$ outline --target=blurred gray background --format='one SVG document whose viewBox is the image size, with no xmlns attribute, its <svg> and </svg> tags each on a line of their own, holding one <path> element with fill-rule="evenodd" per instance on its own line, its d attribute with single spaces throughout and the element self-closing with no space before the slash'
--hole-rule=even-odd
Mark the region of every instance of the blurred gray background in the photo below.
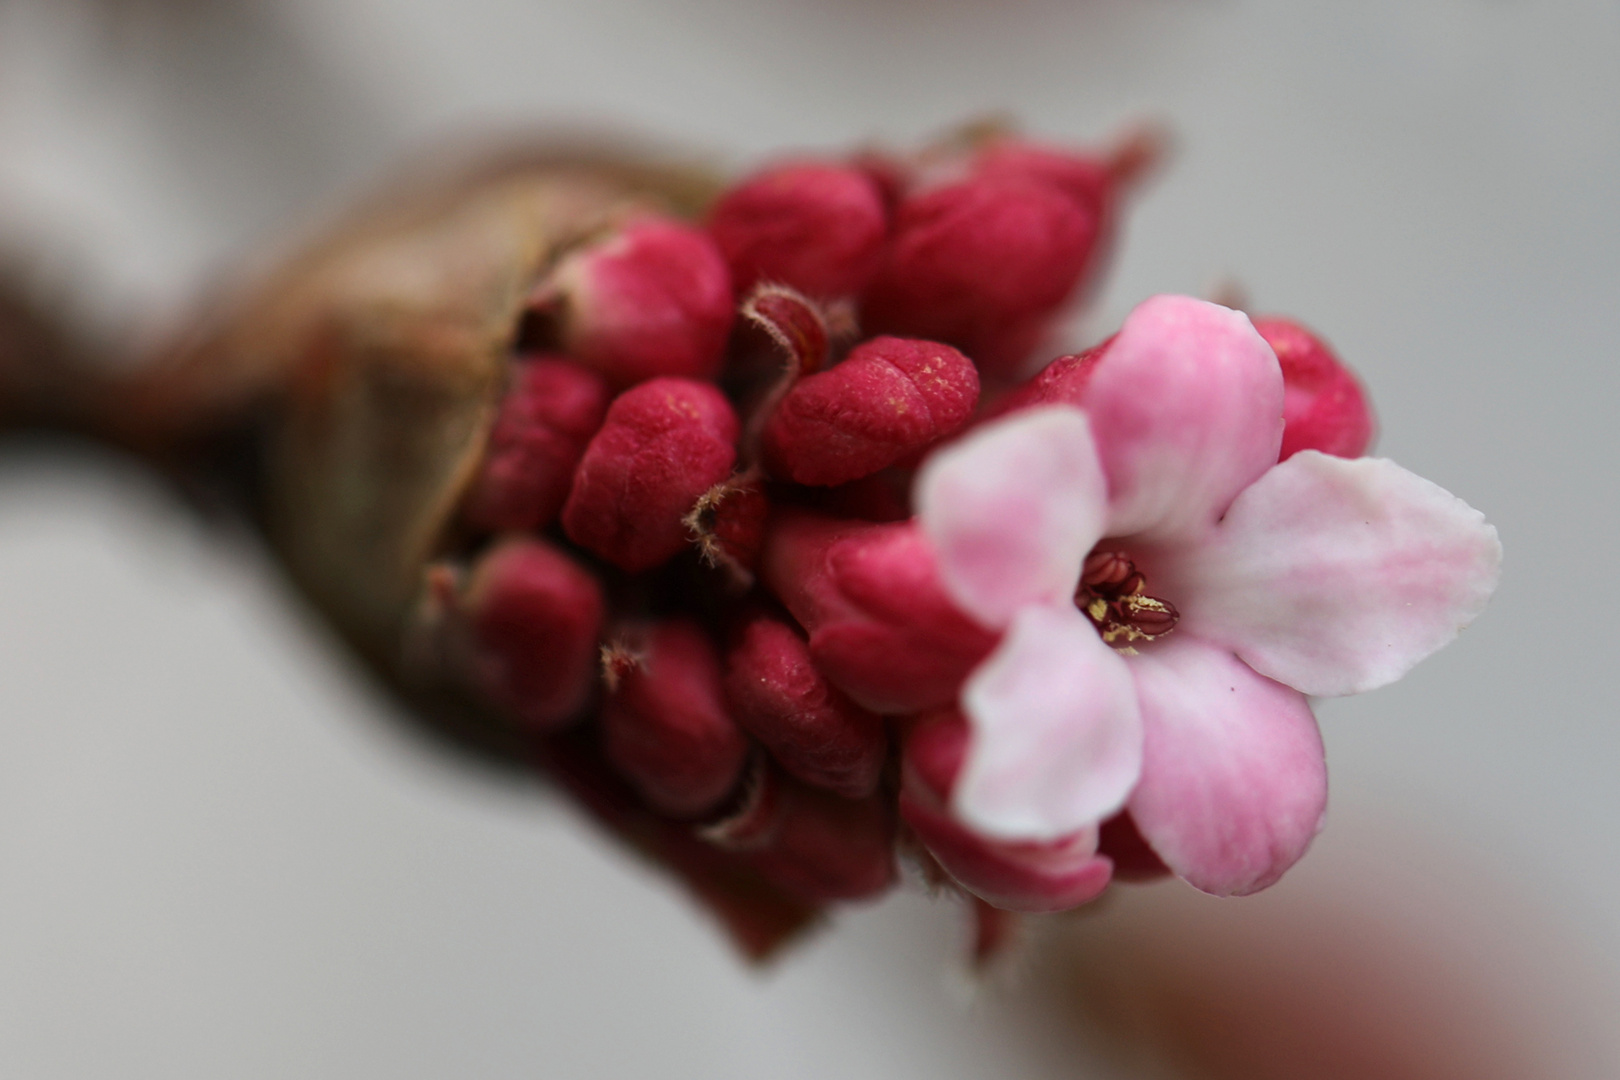
<svg viewBox="0 0 1620 1080">
<path fill-rule="evenodd" d="M 112 458 L 20 448 L 0 456 L 0 1074 L 9 1077 L 929 1077 L 1177 1076 L 1202 1052 L 1207 1075 L 1273 1075 L 1183 1043 L 1192 1031 L 1256 1032 L 1255 1060 L 1270 1068 L 1316 1023 L 1339 1064 L 1381 1040 L 1433 1057 L 1402 1076 L 1620 1076 L 1620 782 L 1620 498 L 1620 6 L 1609 0 L 684 0 L 0 0 L 0 250 L 30 249 L 32 269 L 108 333 L 161 325 L 212 280 L 440 136 L 559 122 L 641 131 L 739 168 L 781 148 L 836 147 L 871 136 L 911 143 L 967 117 L 1003 109 L 1053 140 L 1094 141 L 1141 117 L 1170 122 L 1177 156 L 1134 207 L 1113 274 L 1075 341 L 1107 330 L 1143 296 L 1241 283 L 1257 311 L 1293 314 L 1321 330 L 1368 381 L 1383 422 L 1379 451 L 1466 498 L 1501 528 L 1508 562 L 1497 601 L 1463 639 L 1393 688 L 1321 707 L 1334 789 L 1328 829 L 1304 863 L 1265 897 L 1217 902 L 1172 883 L 1136 890 L 1040 934 L 1021 971 L 974 988 L 961 973 L 962 911 L 914 891 L 850 914 L 764 972 L 747 970 L 685 898 L 542 792 L 456 767 L 396 731 L 392 708 L 295 604 L 253 544 L 198 524 L 153 483 Z M 1295 1066 L 1278 1076 L 1396 1076 L 1393 1065 Z"/>
</svg>

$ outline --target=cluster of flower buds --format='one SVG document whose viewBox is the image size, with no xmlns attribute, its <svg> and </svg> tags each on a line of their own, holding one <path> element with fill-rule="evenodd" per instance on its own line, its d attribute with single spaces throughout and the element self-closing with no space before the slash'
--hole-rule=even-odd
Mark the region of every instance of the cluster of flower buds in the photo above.
<svg viewBox="0 0 1620 1080">
<path fill-rule="evenodd" d="M 991 133 L 913 156 L 786 160 L 735 183 L 697 223 L 641 212 L 577 243 L 535 283 L 488 446 L 459 508 L 458 545 L 429 568 L 426 610 L 464 685 L 523 732 L 538 762 L 623 836 L 678 872 L 754 953 L 829 905 L 884 894 L 905 862 L 975 904 L 981 951 L 1006 940 L 1006 912 L 1056 912 L 1094 899 L 1112 882 L 1175 874 L 1212 893 L 1242 893 L 1267 885 L 1301 853 L 1322 816 L 1321 750 L 1303 693 L 1347 693 L 1399 674 L 1475 613 L 1494 578 L 1494 536 L 1408 474 L 1321 464 L 1364 453 L 1374 421 L 1356 379 L 1308 329 L 1179 297 L 1150 300 L 1109 341 L 1023 377 L 1063 307 L 1090 283 L 1115 233 L 1122 193 L 1147 159 L 1141 142 L 1094 156 Z M 1368 532 L 1349 553 L 1323 538 L 1355 500 Z M 1400 653 L 1371 674 L 1356 665 L 1366 650 Z M 1422 626 L 1386 633 L 1386 606 Z M 1318 509 L 1330 519 L 1322 528 L 1295 519 Z"/>
</svg>

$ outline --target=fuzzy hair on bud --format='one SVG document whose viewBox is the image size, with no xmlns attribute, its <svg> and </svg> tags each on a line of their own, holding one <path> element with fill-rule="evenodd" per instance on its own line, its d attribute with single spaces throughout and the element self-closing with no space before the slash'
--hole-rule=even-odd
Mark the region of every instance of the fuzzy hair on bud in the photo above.
<svg viewBox="0 0 1620 1080">
<path fill-rule="evenodd" d="M 762 451 L 771 473 L 804 485 L 834 486 L 862 478 L 913 456 L 960 429 L 971 416 L 978 399 L 979 379 L 973 363 L 956 349 L 934 342 L 881 336 L 857 346 L 838 366 L 800 380 L 782 399 L 763 428 Z"/>
<path fill-rule="evenodd" d="M 567 255 L 533 294 L 530 307 L 554 321 L 562 349 L 622 387 L 660 376 L 711 378 L 718 373 L 735 310 L 730 275 L 719 249 L 705 231 L 671 218 L 646 214 L 631 219 L 612 235 Z"/>
<path fill-rule="evenodd" d="M 751 470 L 727 479 L 699 497 L 684 522 L 705 563 L 712 566 L 722 566 L 734 572 L 745 583 L 750 583 L 759 558 L 769 513 L 769 502 L 756 473 Z"/>
<path fill-rule="evenodd" d="M 760 614 L 745 623 L 727 657 L 726 691 L 737 721 L 768 749 L 783 769 L 802 780 L 852 799 L 869 795 L 877 786 L 888 750 L 887 736 L 881 718 L 856 705 L 830 684 L 814 664 L 808 645 L 795 628 L 776 618 Z"/>
<path fill-rule="evenodd" d="M 724 395 L 711 384 L 684 379 L 664 378 L 647 381 L 621 394 L 609 408 L 604 423 L 583 454 L 561 517 L 569 539 L 626 571 L 637 572 L 655 567 L 680 553 L 691 541 L 686 519 L 701 496 L 730 475 L 735 459 L 738 419 Z"/>
<path fill-rule="evenodd" d="M 629 659 L 616 672 L 600 716 L 605 757 L 654 809 L 680 818 L 696 818 L 715 810 L 738 787 L 750 749 L 746 738 L 730 715 L 725 702 L 719 653 L 701 628 L 687 620 L 669 620 L 652 626 L 620 648 Z"/>
<path fill-rule="evenodd" d="M 605 602 L 595 578 L 556 547 L 534 538 L 511 538 L 492 547 L 474 565 L 459 605 L 468 625 L 473 651 L 473 678 L 485 695 L 507 709 L 523 724 L 540 729 L 552 729 L 575 717 L 587 701 L 593 683 Z"/>
<path fill-rule="evenodd" d="M 584 448 L 601 425 L 611 396 L 603 377 L 562 357 L 541 356 L 515 361 L 509 386 L 492 430 L 484 461 L 468 495 L 463 514 L 470 526 L 491 532 L 533 531 L 551 524 L 563 506 Z"/>
<path fill-rule="evenodd" d="M 778 165 L 754 174 L 727 190 L 710 213 L 708 227 L 729 264 L 738 296 L 764 281 L 787 285 L 814 297 L 829 299 L 859 295 L 878 270 L 887 231 L 887 213 L 879 186 L 862 170 L 830 163 L 797 162 Z"/>
<path fill-rule="evenodd" d="M 1299 324 L 1286 319 L 1273 317 L 1252 319 L 1254 327 L 1273 349 L 1282 368 L 1284 383 L 1284 430 L 1279 460 L 1285 460 L 1302 450 L 1312 449 L 1335 456 L 1352 458 L 1364 455 L 1374 439 L 1376 423 L 1366 394 L 1356 377 L 1321 339 Z"/>
<path fill-rule="evenodd" d="M 739 308 L 741 316 L 769 336 L 786 358 L 786 373 L 791 378 L 814 373 L 826 364 L 831 344 L 831 331 L 823 307 L 795 289 L 775 284 L 762 284 L 751 292 Z"/>
</svg>

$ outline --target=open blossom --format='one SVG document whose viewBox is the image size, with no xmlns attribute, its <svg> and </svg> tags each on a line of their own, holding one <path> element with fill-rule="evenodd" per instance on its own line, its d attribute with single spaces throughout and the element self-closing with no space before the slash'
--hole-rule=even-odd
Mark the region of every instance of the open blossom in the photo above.
<svg viewBox="0 0 1620 1080">
<path fill-rule="evenodd" d="M 1501 553 L 1494 529 L 1462 501 L 1386 460 L 1336 458 L 1308 449 L 1280 462 L 1285 386 L 1276 356 L 1242 314 L 1189 298 L 1162 295 L 1140 305 L 1104 349 L 1039 384 L 1024 406 L 933 456 L 914 491 L 921 525 L 936 550 L 941 584 L 963 610 L 1002 638 L 966 681 L 960 697 L 973 737 L 949 803 L 959 822 L 993 841 L 1050 842 L 1088 830 L 1126 807 L 1149 845 L 1179 875 L 1201 889 L 1222 895 L 1249 893 L 1269 885 L 1301 855 L 1319 827 L 1327 798 L 1323 750 L 1307 697 L 1356 693 L 1390 683 L 1444 644 L 1483 609 L 1497 581 Z"/>
</svg>

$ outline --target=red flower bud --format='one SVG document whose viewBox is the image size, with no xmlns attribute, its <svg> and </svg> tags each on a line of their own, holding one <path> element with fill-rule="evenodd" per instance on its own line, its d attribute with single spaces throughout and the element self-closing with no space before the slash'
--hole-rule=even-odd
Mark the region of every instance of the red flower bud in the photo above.
<svg viewBox="0 0 1620 1080">
<path fill-rule="evenodd" d="M 725 704 L 720 661 L 715 648 L 701 628 L 683 619 L 659 623 L 624 648 L 633 659 L 617 668 L 600 715 L 605 756 L 653 808 L 677 817 L 698 817 L 718 807 L 737 788 L 748 754 L 748 741 L 732 719 Z"/>
<path fill-rule="evenodd" d="M 1091 374 L 1113 340 L 1112 336 L 1095 346 L 1080 353 L 1059 356 L 1051 361 L 1029 381 L 1015 388 L 999 398 L 987 412 L 989 418 L 1036 405 L 1061 403 L 1083 407 L 1084 390 Z"/>
<path fill-rule="evenodd" d="M 596 748 L 583 738 L 567 735 L 547 740 L 539 749 L 537 764 L 568 791 L 580 805 L 637 850 L 671 870 L 730 933 L 734 942 L 752 959 L 764 960 L 815 920 L 817 909 L 767 882 L 739 856 L 699 839 L 689 826 L 655 814 L 642 805 L 625 783 L 605 766 Z"/>
<path fill-rule="evenodd" d="M 970 620 L 954 606 L 939 583 L 933 551 L 913 523 L 881 524 L 840 521 L 800 511 L 785 511 L 773 517 L 761 566 L 762 580 L 809 632 L 811 658 L 831 682 L 865 708 L 884 714 L 912 712 L 953 702 L 963 680 L 996 644 L 996 636 Z"/>
<path fill-rule="evenodd" d="M 858 346 L 838 366 L 800 380 L 785 396 L 765 424 L 761 445 L 768 469 L 799 484 L 832 486 L 859 479 L 914 455 L 959 429 L 971 416 L 978 397 L 979 381 L 973 363 L 955 349 L 932 342 L 879 336 Z"/>
<path fill-rule="evenodd" d="M 857 169 L 825 163 L 805 162 L 774 166 L 750 177 L 725 192 L 710 214 L 709 229 L 729 264 L 738 296 L 746 293 L 761 280 L 785 284 L 813 296 L 826 299 L 853 296 L 862 291 L 877 271 L 887 230 L 887 216 L 881 191 L 871 177 Z"/>
<path fill-rule="evenodd" d="M 1283 372 L 1285 389 L 1284 408 L 1285 425 L 1279 460 L 1284 460 L 1301 450 L 1312 449 L 1340 457 L 1359 457 L 1370 447 L 1375 431 L 1375 420 L 1365 394 L 1356 377 L 1320 338 L 1295 322 L 1279 318 L 1255 318 L 1252 324 L 1276 353 Z"/>
<path fill-rule="evenodd" d="M 993 140 L 980 149 L 973 170 L 980 176 L 1014 177 L 1041 182 L 1064 192 L 1078 203 L 1092 207 L 1100 218 L 1108 213 L 1116 196 L 1117 180 L 1113 162 L 1102 157 L 1070 151 L 1014 137 L 1001 137 Z"/>
<path fill-rule="evenodd" d="M 533 308 L 555 320 L 561 348 L 623 387 L 658 376 L 712 377 L 718 373 L 735 311 L 730 276 L 720 251 L 704 231 L 675 220 L 649 214 L 632 219 L 615 234 L 564 257 L 530 300 Z"/>
<path fill-rule="evenodd" d="M 894 848 L 895 817 L 888 803 L 876 794 L 855 801 L 798 783 L 790 777 L 778 776 L 776 830 L 767 844 L 749 857 L 750 865 L 786 892 L 815 903 L 873 898 L 887 891 L 896 881 Z"/>
<path fill-rule="evenodd" d="M 948 813 L 949 793 L 971 737 L 965 717 L 951 708 L 928 716 L 914 725 L 905 742 L 899 807 L 902 818 L 938 863 L 963 889 L 999 909 L 1032 913 L 1063 911 L 1094 899 L 1110 883 L 1110 860 L 1096 855 L 1096 835 L 1093 830 L 1045 843 L 1015 843 L 988 839 L 971 832 Z"/>
<path fill-rule="evenodd" d="M 490 435 L 486 457 L 470 491 L 463 515 L 473 527 L 490 531 L 530 531 L 542 528 L 554 520 L 565 501 L 584 447 L 602 424 L 611 393 L 601 376 L 563 358 L 536 357 L 514 363 L 510 385 Z"/>
<path fill-rule="evenodd" d="M 533 538 L 511 538 L 492 547 L 475 565 L 460 605 L 467 620 L 473 651 L 474 678 L 485 694 L 526 725 L 552 729 L 576 715 L 587 700 L 594 681 L 604 602 L 595 578 L 554 546 Z"/>
<path fill-rule="evenodd" d="M 985 372 L 1001 377 L 1012 376 L 1045 331 L 1046 323 L 1079 284 L 1102 228 L 1097 207 L 1040 178 L 1009 172 L 970 175 L 967 179 L 908 196 L 900 205 L 883 267 L 864 300 L 863 323 L 871 330 L 943 340 L 964 349 Z"/>
<path fill-rule="evenodd" d="M 712 385 L 685 379 L 661 378 L 645 382 L 620 395 L 609 408 L 604 423 L 583 454 L 561 517 L 568 538 L 626 571 L 636 572 L 652 568 L 679 553 L 691 541 L 684 519 L 705 492 L 728 477 L 734 463 L 739 421 L 723 394 Z"/>
<path fill-rule="evenodd" d="M 852 799 L 868 795 L 876 788 L 888 752 L 887 736 L 881 718 L 855 705 L 829 683 L 812 662 L 809 647 L 793 626 L 762 614 L 746 623 L 727 659 L 726 694 L 739 724 L 761 742 L 789 774 Z"/>
</svg>

